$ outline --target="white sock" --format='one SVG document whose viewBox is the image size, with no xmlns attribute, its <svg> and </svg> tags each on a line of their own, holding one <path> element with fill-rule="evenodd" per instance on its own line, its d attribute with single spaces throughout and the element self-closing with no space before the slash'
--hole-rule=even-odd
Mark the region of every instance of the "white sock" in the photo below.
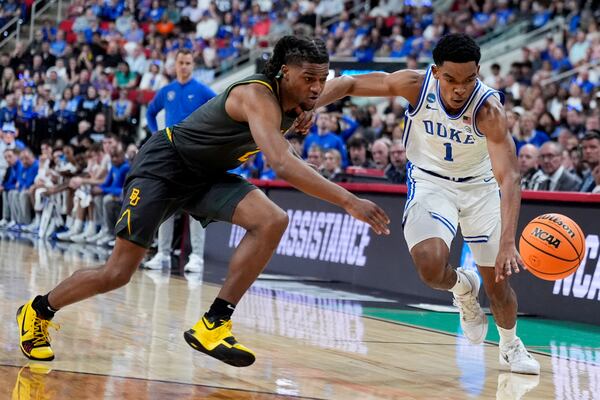
<svg viewBox="0 0 600 400">
<path fill-rule="evenodd" d="M 459 296 L 464 295 L 468 293 L 472 290 L 472 286 L 470 282 L 465 275 L 461 271 L 457 269 L 456 272 L 457 277 L 457 281 L 453 287 L 448 290 Z"/>
<path fill-rule="evenodd" d="M 517 338 L 516 333 L 516 322 L 514 327 L 510 329 L 506 329 L 499 326 L 497 326 L 500 338 L 500 344 L 499 342 L 500 347 L 504 347 L 503 346 L 512 342 Z"/>
</svg>

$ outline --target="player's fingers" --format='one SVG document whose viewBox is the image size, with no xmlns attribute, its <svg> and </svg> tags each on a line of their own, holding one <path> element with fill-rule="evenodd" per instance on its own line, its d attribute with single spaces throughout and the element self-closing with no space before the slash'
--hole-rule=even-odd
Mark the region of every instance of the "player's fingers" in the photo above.
<svg viewBox="0 0 600 400">
<path fill-rule="evenodd" d="M 519 273 L 520 272 L 518 263 L 516 257 L 512 259 L 511 260 L 511 264 L 512 268 L 515 273 Z"/>
<path fill-rule="evenodd" d="M 511 263 L 510 259 L 508 260 L 506 260 L 504 264 L 504 272 L 506 276 L 510 276 L 512 273 Z"/>
<path fill-rule="evenodd" d="M 527 270 L 527 267 L 524 262 L 522 258 L 518 252 L 516 255 L 517 262 L 520 266 L 522 269 Z"/>
</svg>

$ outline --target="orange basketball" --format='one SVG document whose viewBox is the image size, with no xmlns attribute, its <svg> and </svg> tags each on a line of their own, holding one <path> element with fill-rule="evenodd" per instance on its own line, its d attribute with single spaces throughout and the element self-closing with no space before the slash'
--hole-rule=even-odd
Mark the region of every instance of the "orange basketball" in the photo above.
<svg viewBox="0 0 600 400">
<path fill-rule="evenodd" d="M 519 250 L 524 263 L 530 272 L 541 279 L 553 281 L 565 278 L 575 272 L 583 260 L 585 249 L 585 237 L 580 227 L 572 219 L 560 214 L 544 214 L 533 219 L 524 229 L 520 237 Z"/>
</svg>

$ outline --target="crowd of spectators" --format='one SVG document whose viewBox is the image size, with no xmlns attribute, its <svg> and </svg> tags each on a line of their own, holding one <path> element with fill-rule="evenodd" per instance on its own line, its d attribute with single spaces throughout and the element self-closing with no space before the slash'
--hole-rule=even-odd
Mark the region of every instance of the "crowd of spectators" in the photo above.
<svg viewBox="0 0 600 400">
<path fill-rule="evenodd" d="M 196 77 L 210 84 L 216 72 L 232 66 L 239 57 L 254 48 L 268 45 L 272 38 L 294 32 L 304 32 L 324 38 L 332 57 L 350 56 L 362 62 L 378 57 L 397 57 L 412 69 L 428 58 L 437 39 L 447 32 L 463 31 L 480 38 L 518 20 L 527 20 L 534 29 L 559 16 L 567 18 L 562 41 L 549 38 L 542 48 L 522 48 L 522 59 L 504 70 L 498 64 L 480 74 L 485 83 L 505 93 L 508 127 L 515 141 L 525 189 L 600 192 L 600 96 L 600 34 L 594 2 L 560 1 L 552 2 L 455 0 L 447 13 L 436 12 L 429 1 L 372 0 L 365 9 L 353 14 L 354 3 L 340 0 L 302 1 L 228 1 L 188 0 L 172 1 L 146 0 L 74 0 L 66 12 L 68 17 L 57 26 L 50 20 L 44 21 L 28 46 L 18 42 L 10 53 L 0 53 L 0 126 L 2 130 L 0 172 L 4 178 L 2 227 L 18 225 L 47 235 L 48 226 L 60 224 L 56 215 L 71 216 L 63 238 L 89 237 L 92 228 L 106 244 L 110 234 L 108 220 L 114 219 L 120 194 L 116 188 L 139 144 L 140 107 L 149 102 L 155 92 L 174 78 L 174 54 L 179 48 L 191 48 L 196 60 Z M 364 175 L 393 183 L 406 183 L 406 156 L 402 140 L 405 100 L 391 97 L 385 105 L 358 106 L 348 99 L 318 111 L 316 122 L 309 135 L 289 137 L 297 153 L 329 179 L 345 181 L 349 175 Z M 267 161 L 260 153 L 235 171 L 250 178 L 276 179 Z M 27 5 L 13 0 L 0 0 L 3 20 L 27 13 Z M 48 222 L 41 217 L 49 203 L 56 212 Z M 553 80 L 564 71 L 574 71 L 566 79 Z"/>
</svg>

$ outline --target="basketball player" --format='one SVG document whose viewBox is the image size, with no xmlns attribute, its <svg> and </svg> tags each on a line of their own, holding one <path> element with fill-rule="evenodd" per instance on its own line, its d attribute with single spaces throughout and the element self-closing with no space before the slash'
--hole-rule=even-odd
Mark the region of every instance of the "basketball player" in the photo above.
<svg viewBox="0 0 600 400">
<path fill-rule="evenodd" d="M 522 261 L 515 245 L 515 236 L 520 204 L 520 178 L 514 144 L 506 128 L 502 94 L 479 81 L 480 47 L 469 37 L 462 34 L 451 34 L 442 38 L 433 51 L 434 64 L 425 71 L 403 70 L 390 74 L 380 73 L 339 77 L 328 82 L 317 106 L 321 106 L 348 95 L 363 96 L 401 96 L 409 101 L 403 138 L 408 160 L 407 173 L 409 191 L 403 219 L 404 234 L 420 278 L 433 289 L 452 291 L 465 336 L 473 343 L 482 343 L 487 333 L 487 319 L 478 302 L 479 278 L 474 271 L 454 269 L 448 264 L 450 246 L 459 225 L 476 261 L 500 335 L 500 365 L 514 372 L 539 375 L 539 363 L 531 357 L 516 334 L 517 299 L 507 279 L 514 272 L 518 272 Z"/>
<path fill-rule="evenodd" d="M 232 333 L 231 317 L 236 305 L 272 256 L 288 223 L 287 214 L 266 197 L 263 192 L 238 176 L 225 172 L 238 166 L 253 154 L 263 151 L 277 175 L 305 193 L 343 207 L 350 215 L 369 224 L 377 234 L 388 234 L 388 217 L 378 206 L 368 200 L 360 199 L 339 186 L 327 180 L 291 153 L 283 135 L 301 112 L 313 109 L 324 86 L 328 74 L 329 58 L 323 41 L 286 36 L 278 41 L 263 74 L 254 75 L 235 83 L 225 91 L 196 110 L 182 122 L 155 133 L 142 148 L 136 158 L 126 182 L 126 196 L 116 228 L 117 238 L 113 252 L 104 266 L 94 269 L 79 270 L 45 295 L 37 297 L 20 307 L 17 313 L 21 349 L 28 358 L 38 360 L 52 360 L 54 355 L 49 343 L 48 328 L 56 311 L 68 305 L 98 294 L 113 290 L 128 283 L 144 256 L 159 225 L 177 210 L 182 209 L 205 224 L 215 220 L 231 222 L 245 228 L 247 232 L 231 258 L 227 277 L 217 297 L 208 311 L 184 336 L 190 346 L 231 365 L 242 367 L 255 362 L 255 353 L 236 341 Z"/>
</svg>

